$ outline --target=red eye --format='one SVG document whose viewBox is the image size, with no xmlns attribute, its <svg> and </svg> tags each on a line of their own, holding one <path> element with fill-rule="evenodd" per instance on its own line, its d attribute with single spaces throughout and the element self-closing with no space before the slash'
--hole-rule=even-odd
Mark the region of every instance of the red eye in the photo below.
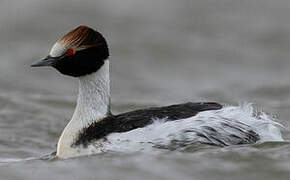
<svg viewBox="0 0 290 180">
<path fill-rule="evenodd" d="M 75 49 L 71 48 L 70 48 L 66 51 L 65 55 L 66 53 L 66 56 L 71 56 L 75 54 Z"/>
</svg>

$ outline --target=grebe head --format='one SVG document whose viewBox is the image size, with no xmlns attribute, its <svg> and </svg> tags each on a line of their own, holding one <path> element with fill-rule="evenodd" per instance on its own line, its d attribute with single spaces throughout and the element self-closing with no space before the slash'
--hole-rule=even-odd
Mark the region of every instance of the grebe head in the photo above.
<svg viewBox="0 0 290 180">
<path fill-rule="evenodd" d="M 100 33 L 86 26 L 80 26 L 65 35 L 56 42 L 52 48 L 49 54 L 45 59 L 38 61 L 31 65 L 33 67 L 47 66 L 51 66 L 57 69 L 60 73 L 74 77 L 78 77 L 90 74 L 95 72 L 99 70 L 103 65 L 105 61 L 109 56 L 109 52 L 106 40 Z"/>
</svg>

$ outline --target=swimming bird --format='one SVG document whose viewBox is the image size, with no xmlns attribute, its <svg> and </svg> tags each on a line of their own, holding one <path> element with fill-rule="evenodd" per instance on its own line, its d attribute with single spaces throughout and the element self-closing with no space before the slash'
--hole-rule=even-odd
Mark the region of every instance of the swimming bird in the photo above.
<svg viewBox="0 0 290 180">
<path fill-rule="evenodd" d="M 30 65 L 33 67 L 50 66 L 56 69 L 62 74 L 75 77 L 79 80 L 79 91 L 76 107 L 71 119 L 64 129 L 59 139 L 57 146 L 57 156 L 60 158 L 67 158 L 109 151 L 122 151 L 129 152 L 134 151 L 149 150 L 153 148 L 159 148 L 172 150 L 181 149 L 194 144 L 204 144 L 223 147 L 231 145 L 250 144 L 266 141 L 282 141 L 279 125 L 264 113 L 255 113 L 251 104 L 245 104 L 238 106 L 226 106 L 213 102 L 199 102 L 195 103 L 191 102 L 160 107 L 153 107 L 145 109 L 141 109 L 116 115 L 111 113 L 110 102 L 109 51 L 107 43 L 102 34 L 91 28 L 83 25 L 74 29 L 59 39 L 52 47 L 47 57 Z"/>
</svg>

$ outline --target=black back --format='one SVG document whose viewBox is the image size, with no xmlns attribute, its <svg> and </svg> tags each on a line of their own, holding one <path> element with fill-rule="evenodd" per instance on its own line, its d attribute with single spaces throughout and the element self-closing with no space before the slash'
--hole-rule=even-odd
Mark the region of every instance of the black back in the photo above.
<svg viewBox="0 0 290 180">
<path fill-rule="evenodd" d="M 168 121 L 172 121 L 191 117 L 202 111 L 213 110 L 217 110 L 222 108 L 222 105 L 213 102 L 199 103 L 195 103 L 190 102 L 186 103 L 162 107 L 155 107 L 146 109 L 142 109 L 129 112 L 117 115 L 111 115 L 100 121 L 92 124 L 87 128 L 83 129 L 73 145 L 74 146 L 82 145 L 87 146 L 91 142 L 103 138 L 111 133 L 118 132 L 124 132 L 132 130 L 137 128 L 141 128 L 152 123 L 153 123 L 154 119 L 165 119 Z"/>
</svg>

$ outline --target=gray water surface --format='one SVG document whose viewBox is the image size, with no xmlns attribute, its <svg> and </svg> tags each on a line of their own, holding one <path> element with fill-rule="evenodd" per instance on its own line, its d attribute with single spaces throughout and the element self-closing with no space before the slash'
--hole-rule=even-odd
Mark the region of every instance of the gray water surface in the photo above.
<svg viewBox="0 0 290 180">
<path fill-rule="evenodd" d="M 277 117 L 284 126 L 283 135 L 286 139 L 290 140 L 290 1 L 278 0 L 221 0 L 217 1 L 209 0 L 196 1 L 190 0 L 161 0 L 157 1 L 111 0 L 98 1 L 86 0 L 52 0 L 46 1 L 34 0 L 16 1 L 1 0 L 0 6 L 0 179 L 10 180 L 37 179 L 163 179 L 257 179 L 269 180 L 276 179 L 290 179 L 290 144 L 286 142 L 269 142 L 258 145 L 251 145 L 220 148 L 202 146 L 189 148 L 184 152 L 163 152 L 126 154 L 122 153 L 108 153 L 66 160 L 39 158 L 49 154 L 55 150 L 58 137 L 71 116 L 75 104 L 78 84 L 75 79 L 63 76 L 51 68 L 32 69 L 28 66 L 33 62 L 47 55 L 51 47 L 57 39 L 69 30 L 81 24 L 92 26 L 102 32 L 107 39 L 111 50 L 112 106 L 114 114 L 132 109 L 192 101 L 216 101 L 226 104 L 236 104 L 240 102 L 253 102 L 256 107 Z"/>
</svg>

